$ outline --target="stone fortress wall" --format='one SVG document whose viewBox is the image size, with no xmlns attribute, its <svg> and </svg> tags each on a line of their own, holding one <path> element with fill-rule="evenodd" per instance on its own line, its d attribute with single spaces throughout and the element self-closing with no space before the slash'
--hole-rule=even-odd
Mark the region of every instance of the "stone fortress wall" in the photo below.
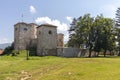
<svg viewBox="0 0 120 80">
<path fill-rule="evenodd" d="M 64 35 L 60 33 L 61 34 L 57 34 L 57 26 L 52 25 L 50 24 L 46 24 L 38 25 L 34 23 L 29 23 L 29 24 L 27 23 L 21 22 L 14 25 L 14 49 L 17 50 L 25 50 L 29 48 L 30 47 L 36 47 L 36 51 L 38 56 L 47 56 L 45 55 L 50 56 L 48 55 L 52 56 L 56 56 L 69 57 L 79 57 L 86 56 L 86 54 L 84 54 L 88 52 L 89 51 L 85 49 L 73 48 L 69 48 L 71 47 L 65 48 L 64 45 Z"/>
<path fill-rule="evenodd" d="M 36 34 L 37 30 L 36 29 L 37 25 L 33 23 L 28 24 L 23 22 L 19 23 L 18 23 L 14 25 L 14 49 L 17 50 L 23 50 L 27 49 L 28 45 L 29 47 L 31 43 L 33 41 L 31 40 L 37 39 L 37 35 Z"/>
<path fill-rule="evenodd" d="M 14 25 L 14 49 L 17 50 L 25 50 L 29 48 L 30 47 L 37 47 L 37 55 L 41 55 L 39 56 L 46 55 L 57 55 L 57 46 L 62 47 L 63 47 L 63 34 L 58 34 L 57 33 L 57 26 L 52 25 L 50 24 L 46 24 L 38 25 L 34 23 L 28 23 L 20 22 Z M 62 35 L 62 37 L 60 36 Z"/>
<path fill-rule="evenodd" d="M 38 36 L 37 41 L 37 54 L 41 56 L 42 55 L 58 55 L 56 54 L 57 52 L 56 48 L 57 50 L 57 26 L 52 25 L 48 24 L 43 24 L 37 27 L 37 38 Z"/>
<path fill-rule="evenodd" d="M 62 33 L 58 33 L 60 34 L 57 34 L 57 47 L 59 48 L 63 48 L 64 46 L 64 35 Z"/>
</svg>

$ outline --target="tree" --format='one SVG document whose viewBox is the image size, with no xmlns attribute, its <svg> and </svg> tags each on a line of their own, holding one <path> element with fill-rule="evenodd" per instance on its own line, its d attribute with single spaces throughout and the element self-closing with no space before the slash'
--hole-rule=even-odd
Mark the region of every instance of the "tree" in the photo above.
<svg viewBox="0 0 120 80">
<path fill-rule="evenodd" d="M 116 29 L 116 35 L 118 44 L 118 48 L 117 46 L 119 52 L 118 55 L 119 57 L 120 55 L 120 33 L 119 35 L 120 31 L 120 8 L 118 8 L 116 12 L 116 16 L 115 23 L 116 21 L 115 25 Z"/>
<path fill-rule="evenodd" d="M 77 45 L 77 47 L 82 48 L 83 43 L 85 45 L 88 50 L 89 48 L 89 53 L 88 57 L 91 57 L 91 54 L 92 50 L 93 50 L 99 54 L 99 53 L 103 48 L 104 52 L 104 56 L 106 56 L 106 51 L 108 50 L 112 51 L 110 50 L 114 50 L 113 49 L 112 45 L 113 46 L 115 42 L 113 40 L 114 36 L 112 32 L 113 28 L 113 20 L 109 18 L 104 18 L 103 15 L 100 15 L 95 18 L 91 17 L 90 14 L 85 14 L 84 16 L 80 16 L 79 18 L 73 20 L 72 24 L 69 31 L 70 33 L 70 39 L 68 44 Z"/>
<path fill-rule="evenodd" d="M 10 46 L 6 47 L 2 55 L 8 55 L 12 54 L 12 52 L 14 49 L 14 44 L 13 42 Z"/>
<path fill-rule="evenodd" d="M 115 33 L 116 38 L 116 42 L 118 42 L 117 47 L 118 53 L 119 51 L 118 56 L 120 56 L 120 28 L 115 28 L 116 32 L 115 30 L 116 35 Z"/>
<path fill-rule="evenodd" d="M 86 14 L 83 16 L 81 16 L 77 19 L 73 19 L 73 21 L 70 28 L 69 32 L 73 34 L 70 34 L 70 39 L 68 43 L 69 45 L 70 43 L 70 42 L 75 45 L 77 45 L 77 47 L 81 47 L 82 49 L 82 45 L 83 45 L 87 46 L 85 47 L 89 49 L 89 57 L 91 57 L 91 52 L 93 47 L 94 39 L 94 31 L 95 33 L 94 29 L 95 30 L 93 25 L 92 27 L 94 20 L 95 19 L 91 17 L 90 14 Z"/>
<path fill-rule="evenodd" d="M 115 25 L 117 28 L 120 27 L 120 8 L 118 8 L 116 12 L 116 21 L 115 19 L 116 23 Z"/>
<path fill-rule="evenodd" d="M 98 15 L 95 19 L 93 23 L 94 25 L 91 26 L 91 30 L 92 28 L 93 30 L 92 34 L 93 36 L 91 40 L 93 41 L 91 42 L 95 44 L 91 44 L 94 46 L 94 50 L 98 52 L 99 54 L 99 50 L 100 52 L 102 48 L 104 51 L 104 57 L 106 55 L 106 51 L 108 50 L 112 50 L 112 46 L 111 48 L 112 44 L 114 44 L 114 41 L 112 41 L 113 39 L 111 38 L 114 38 L 114 34 L 113 36 L 112 34 L 113 20 L 109 18 L 104 18 L 103 15 Z"/>
<path fill-rule="evenodd" d="M 75 30 L 77 27 L 76 23 L 77 25 L 77 19 L 74 18 L 71 24 L 70 23 L 71 26 L 69 30 L 69 35 L 70 33 L 69 38 L 70 38 L 68 42 L 68 47 L 73 47 L 77 46 L 78 48 L 77 44 L 78 44 L 76 33 Z"/>
</svg>

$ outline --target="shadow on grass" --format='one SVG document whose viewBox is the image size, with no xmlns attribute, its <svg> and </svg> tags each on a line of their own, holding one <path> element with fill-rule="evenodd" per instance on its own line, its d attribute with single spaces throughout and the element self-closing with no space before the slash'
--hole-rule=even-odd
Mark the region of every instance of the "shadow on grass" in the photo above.
<svg viewBox="0 0 120 80">
<path fill-rule="evenodd" d="M 97 57 L 81 57 L 84 58 L 120 58 L 120 56 L 112 56 L 108 55 L 104 57 L 105 56 L 101 55 Z"/>
</svg>

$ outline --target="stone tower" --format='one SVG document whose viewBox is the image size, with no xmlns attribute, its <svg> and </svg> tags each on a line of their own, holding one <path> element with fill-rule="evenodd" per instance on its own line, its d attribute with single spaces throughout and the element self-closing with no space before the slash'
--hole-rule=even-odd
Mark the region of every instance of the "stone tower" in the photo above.
<svg viewBox="0 0 120 80">
<path fill-rule="evenodd" d="M 23 22 L 21 22 L 14 25 L 14 49 L 17 50 L 23 50 L 27 49 L 33 39 L 36 39 L 37 37 L 36 32 L 38 31 L 36 29 L 37 25 L 33 23 L 28 24 Z"/>
<path fill-rule="evenodd" d="M 60 33 L 58 34 L 57 35 L 57 47 L 59 48 L 63 48 L 64 46 L 64 34 Z"/>
<path fill-rule="evenodd" d="M 37 27 L 37 55 L 41 56 L 48 55 L 57 55 L 57 26 L 52 25 L 48 24 L 43 24 Z"/>
</svg>

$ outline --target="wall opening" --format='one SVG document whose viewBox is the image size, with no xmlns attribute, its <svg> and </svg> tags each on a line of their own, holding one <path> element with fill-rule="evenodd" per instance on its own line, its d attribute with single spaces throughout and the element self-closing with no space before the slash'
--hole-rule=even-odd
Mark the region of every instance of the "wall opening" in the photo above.
<svg viewBox="0 0 120 80">
<path fill-rule="evenodd" d="M 17 28 L 14 29 L 17 31 Z"/>
<path fill-rule="evenodd" d="M 49 34 L 51 35 L 52 33 L 51 29 L 48 33 Z"/>
<path fill-rule="evenodd" d="M 24 31 L 27 31 L 27 28 L 24 28 Z"/>
<path fill-rule="evenodd" d="M 41 33 L 41 31 L 39 31 L 39 36 Z"/>
</svg>

